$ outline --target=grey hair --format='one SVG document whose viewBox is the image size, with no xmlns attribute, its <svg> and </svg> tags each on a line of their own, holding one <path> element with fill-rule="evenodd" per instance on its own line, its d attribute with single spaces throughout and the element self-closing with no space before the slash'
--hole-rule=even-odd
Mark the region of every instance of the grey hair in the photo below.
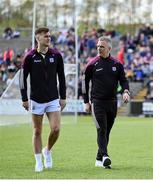
<svg viewBox="0 0 153 180">
<path fill-rule="evenodd" d="M 108 43 L 111 49 L 112 47 L 112 41 L 110 37 L 106 36 L 102 36 L 97 40 L 100 41 L 104 41 Z"/>
</svg>

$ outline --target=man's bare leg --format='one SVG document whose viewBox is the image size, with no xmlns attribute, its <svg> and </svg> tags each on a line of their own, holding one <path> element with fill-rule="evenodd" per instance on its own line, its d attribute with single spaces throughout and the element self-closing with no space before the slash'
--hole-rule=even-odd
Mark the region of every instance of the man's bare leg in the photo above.
<svg viewBox="0 0 153 180">
<path fill-rule="evenodd" d="M 38 115 L 32 114 L 33 126 L 33 135 L 32 139 L 34 151 L 36 163 L 35 167 L 35 171 L 37 172 L 41 172 L 43 170 L 42 159 L 42 153 L 41 155 L 42 147 L 42 140 L 41 136 L 42 132 L 42 125 L 43 115 Z"/>
</svg>

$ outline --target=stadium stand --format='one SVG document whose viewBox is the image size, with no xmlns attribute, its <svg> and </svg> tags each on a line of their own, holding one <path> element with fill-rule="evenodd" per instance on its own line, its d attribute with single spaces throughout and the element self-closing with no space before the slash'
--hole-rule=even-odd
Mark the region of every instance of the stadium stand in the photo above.
<svg viewBox="0 0 153 180">
<path fill-rule="evenodd" d="M 96 42 L 98 37 L 102 35 L 110 35 L 113 39 L 113 46 L 114 48 L 112 52 L 113 56 L 116 56 L 125 68 L 126 75 L 130 82 L 131 99 L 138 98 L 139 94 L 141 96 L 145 96 L 145 92 L 146 82 L 151 74 L 153 73 L 153 29 L 150 27 L 143 27 L 143 29 L 139 29 L 138 33 L 134 36 L 128 34 L 124 35 L 120 35 L 114 31 L 113 32 L 108 32 L 105 30 L 92 30 L 84 33 L 79 37 L 78 41 L 79 67 L 79 79 L 78 86 L 79 88 L 78 93 L 78 98 L 82 99 L 81 85 L 83 72 L 87 63 L 90 59 L 96 55 Z M 5 39 L 1 38 L 0 43 L 0 75 L 1 87 L 1 94 L 6 84 L 9 77 L 19 69 L 23 58 L 24 54 L 31 45 L 31 36 L 24 38 L 22 36 L 18 39 Z M 64 63 L 69 64 L 75 64 L 75 35 L 74 28 L 71 28 L 67 30 L 62 30 L 58 32 L 52 33 L 52 43 L 53 47 L 59 49 L 64 59 Z M 67 79 L 67 95 L 74 99 L 75 84 L 74 75 L 70 75 Z M 11 59 L 9 64 L 6 64 L 4 53 L 9 48 L 14 51 L 14 55 Z M 120 111 L 124 112 L 122 107 Z M 121 102 L 119 106 L 122 106 L 122 102 Z"/>
</svg>

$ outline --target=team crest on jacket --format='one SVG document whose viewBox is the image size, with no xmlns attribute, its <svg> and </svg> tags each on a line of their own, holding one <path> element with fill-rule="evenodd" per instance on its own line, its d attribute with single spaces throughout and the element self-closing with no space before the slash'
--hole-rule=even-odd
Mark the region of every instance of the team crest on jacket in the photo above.
<svg viewBox="0 0 153 180">
<path fill-rule="evenodd" d="M 54 58 L 50 58 L 49 60 L 51 64 L 52 63 L 54 62 Z"/>
<path fill-rule="evenodd" d="M 116 71 L 116 67 L 112 67 L 112 71 Z"/>
</svg>

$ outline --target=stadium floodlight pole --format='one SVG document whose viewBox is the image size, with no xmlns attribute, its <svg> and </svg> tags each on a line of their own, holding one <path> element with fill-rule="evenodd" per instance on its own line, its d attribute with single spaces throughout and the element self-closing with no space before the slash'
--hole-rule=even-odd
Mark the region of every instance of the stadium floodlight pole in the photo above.
<svg viewBox="0 0 153 180">
<path fill-rule="evenodd" d="M 36 20 L 36 0 L 33 0 L 33 21 L 32 34 L 32 49 L 34 49 L 35 45 L 35 34 Z"/>
<path fill-rule="evenodd" d="M 75 121 L 77 124 L 77 118 L 78 114 L 77 110 L 78 112 L 77 104 L 78 106 L 77 100 L 78 102 L 78 29 L 77 22 L 78 24 L 77 19 L 77 15 L 76 6 L 77 8 L 76 4 L 76 0 L 74 0 L 74 4 L 75 8 L 74 6 L 75 12 L 74 24 L 75 26 L 75 51 L 76 67 L 75 82 Z"/>
</svg>

